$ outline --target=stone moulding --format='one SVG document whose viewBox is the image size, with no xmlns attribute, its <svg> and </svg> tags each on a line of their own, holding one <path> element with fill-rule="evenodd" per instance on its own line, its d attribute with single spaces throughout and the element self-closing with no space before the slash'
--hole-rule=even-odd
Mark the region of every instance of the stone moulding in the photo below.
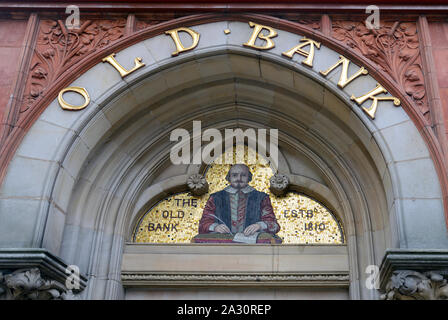
<svg viewBox="0 0 448 320">
<path fill-rule="evenodd" d="M 320 273 L 155 273 L 133 272 L 126 272 L 121 275 L 122 282 L 124 286 L 132 287 L 139 286 L 147 287 L 168 286 L 223 286 L 229 287 L 250 285 L 255 286 L 261 286 L 274 287 L 278 286 L 299 287 L 348 287 L 350 281 L 348 272 Z"/>
<path fill-rule="evenodd" d="M 79 289 L 69 290 L 65 287 L 66 280 L 69 275 L 66 271 L 68 266 L 66 263 L 56 256 L 41 248 L 29 248 L 17 249 L 2 248 L 0 251 L 0 296 L 10 291 L 12 297 L 5 297 L 8 299 L 50 299 L 54 298 L 65 299 L 74 299 L 73 293 L 78 293 L 84 290 L 88 279 L 80 273 L 79 277 L 74 276 L 79 284 Z"/>
<path fill-rule="evenodd" d="M 61 283 L 57 281 L 47 279 L 41 275 L 39 268 L 33 268 L 31 269 L 19 269 L 11 273 L 4 276 L 1 272 L 0 275 L 0 299 L 11 300 L 73 300 L 77 298 L 73 293 L 73 291 L 68 289 Z"/>
</svg>

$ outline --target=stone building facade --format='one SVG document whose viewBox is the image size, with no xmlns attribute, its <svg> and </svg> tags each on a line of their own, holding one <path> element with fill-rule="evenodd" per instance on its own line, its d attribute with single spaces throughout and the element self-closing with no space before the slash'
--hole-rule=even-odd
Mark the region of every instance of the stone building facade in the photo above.
<svg viewBox="0 0 448 320">
<path fill-rule="evenodd" d="M 380 23 L 377 29 L 366 26 L 366 4 L 350 1 L 332 1 L 320 6 L 307 1 L 279 3 L 258 1 L 214 3 L 136 1 L 131 5 L 123 1 L 45 1 L 0 1 L 0 299 L 155 299 L 205 298 L 356 299 L 447 299 L 448 295 L 448 138 L 448 59 L 448 6 L 435 1 L 407 5 L 405 1 L 379 2 Z M 193 121 L 201 121 L 203 128 L 278 128 L 279 161 L 275 170 L 288 188 L 321 202 L 341 220 L 345 239 L 344 244 L 257 244 L 135 243 L 134 232 L 142 216 L 159 201 L 192 188 L 193 176 L 206 172 L 203 164 L 174 165 L 170 160 L 170 132 L 179 127 L 190 129 Z M 68 24 L 67 6 L 74 4 L 79 10 L 79 26 Z M 281 196 L 282 184 L 272 191 Z"/>
</svg>

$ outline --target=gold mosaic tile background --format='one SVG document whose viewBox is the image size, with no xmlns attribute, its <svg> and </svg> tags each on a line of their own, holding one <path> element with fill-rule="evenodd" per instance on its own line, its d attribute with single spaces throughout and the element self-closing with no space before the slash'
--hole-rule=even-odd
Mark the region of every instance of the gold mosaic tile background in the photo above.
<svg viewBox="0 0 448 320">
<path fill-rule="evenodd" d="M 249 184 L 258 190 L 269 194 L 274 211 L 281 229 L 277 236 L 283 239 L 283 244 L 340 244 L 345 243 L 342 226 L 329 210 L 309 197 L 295 192 L 289 192 L 285 197 L 277 197 L 269 192 L 269 178 L 274 174 L 266 160 L 259 157 L 256 164 L 248 164 L 254 178 Z M 199 197 L 194 197 L 187 192 L 173 195 L 161 201 L 154 206 L 143 216 L 134 233 L 134 242 L 141 243 L 190 243 L 191 239 L 198 233 L 198 227 L 202 212 L 210 194 L 225 188 L 229 183 L 224 179 L 231 165 L 217 164 L 215 159 L 215 163 L 208 167 L 206 178 L 209 184 L 209 193 Z M 247 154 L 254 151 L 246 147 L 244 161 L 247 165 Z"/>
</svg>

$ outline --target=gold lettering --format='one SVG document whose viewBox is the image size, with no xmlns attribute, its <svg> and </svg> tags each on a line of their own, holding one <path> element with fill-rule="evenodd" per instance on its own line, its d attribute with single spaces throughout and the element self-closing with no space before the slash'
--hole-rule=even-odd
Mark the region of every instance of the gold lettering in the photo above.
<svg viewBox="0 0 448 320">
<path fill-rule="evenodd" d="M 350 62 L 351 61 L 341 55 L 337 63 L 332 66 L 324 72 L 320 71 L 321 74 L 325 77 L 333 70 L 342 64 L 342 68 L 339 80 L 337 85 L 341 88 L 343 88 L 349 83 L 361 75 L 367 75 L 368 71 L 363 67 L 362 67 L 354 74 L 349 78 L 348 77 L 348 70 Z"/>
<path fill-rule="evenodd" d="M 59 105 L 60 105 L 62 109 L 67 110 L 74 111 L 78 111 L 83 109 L 88 106 L 90 102 L 90 98 L 88 93 L 86 89 L 81 87 L 77 87 L 73 86 L 75 87 L 68 87 L 63 89 L 59 92 L 58 99 Z M 83 97 L 85 101 L 83 105 L 79 106 L 72 105 L 66 102 L 63 98 L 63 94 L 70 91 L 71 92 L 75 92 L 79 94 Z"/>
<path fill-rule="evenodd" d="M 395 106 L 399 106 L 401 102 L 398 98 L 394 97 L 376 97 L 376 95 L 383 93 L 387 93 L 387 90 L 383 88 L 380 84 L 377 83 L 376 88 L 375 88 L 367 93 L 357 98 L 353 95 L 351 96 L 351 100 L 353 100 L 359 105 L 360 105 L 368 99 L 372 99 L 373 101 L 370 107 L 368 108 L 363 107 L 363 110 L 374 120 L 375 116 L 378 104 L 378 101 L 391 100 L 393 100 L 393 102 Z"/>
<path fill-rule="evenodd" d="M 102 59 L 103 62 L 107 62 L 111 64 L 120 74 L 122 78 L 123 78 L 128 75 L 142 67 L 146 65 L 140 61 L 143 59 L 137 56 L 134 60 L 135 65 L 132 69 L 128 70 L 119 64 L 115 58 L 115 53 L 112 53 L 112 54 Z"/>
<path fill-rule="evenodd" d="M 320 48 L 320 43 L 310 39 L 304 37 L 299 41 L 304 42 L 287 51 L 282 53 L 285 56 L 292 58 L 295 53 L 297 53 L 301 55 L 307 57 L 301 63 L 311 67 L 313 66 L 313 61 L 314 57 L 315 47 Z M 309 45 L 310 45 L 309 52 L 302 50 L 303 47 Z"/>
<path fill-rule="evenodd" d="M 254 27 L 253 33 L 252 34 L 248 42 L 244 43 L 243 45 L 247 47 L 250 47 L 261 50 L 268 50 L 274 48 L 275 46 L 274 42 L 270 39 L 277 36 L 277 32 L 272 28 L 268 26 L 260 25 L 253 22 L 249 22 L 250 28 Z M 257 38 L 262 39 L 260 40 L 265 40 L 266 42 L 264 46 L 259 46 L 255 45 L 255 42 Z M 265 29 L 269 31 L 269 35 L 263 35 L 265 34 L 261 33 L 263 29 Z"/>
<path fill-rule="evenodd" d="M 180 53 L 188 51 L 193 49 L 197 46 L 199 41 L 200 35 L 199 33 L 191 29 L 185 27 L 181 27 L 181 28 L 174 29 L 169 31 L 166 31 L 165 34 L 170 35 L 174 42 L 176 46 L 176 51 L 172 52 L 172 56 L 176 56 Z M 179 32 L 184 32 L 188 33 L 191 37 L 193 42 L 192 41 L 192 45 L 186 48 L 182 43 L 179 37 Z"/>
</svg>

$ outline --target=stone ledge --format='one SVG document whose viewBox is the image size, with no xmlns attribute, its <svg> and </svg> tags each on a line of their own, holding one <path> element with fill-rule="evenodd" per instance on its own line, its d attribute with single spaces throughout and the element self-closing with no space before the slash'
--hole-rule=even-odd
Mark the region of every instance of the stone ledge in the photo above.
<svg viewBox="0 0 448 320">
<path fill-rule="evenodd" d="M 380 288 L 384 290 L 388 281 L 391 277 L 393 272 L 397 270 L 409 270 L 421 272 L 438 271 L 441 273 L 448 273 L 448 250 L 440 249 L 429 249 L 431 250 L 423 249 L 388 249 L 385 253 L 380 268 Z"/>
<path fill-rule="evenodd" d="M 65 272 L 68 265 L 63 260 L 47 251 L 46 249 L 40 248 L 0 248 L 0 269 L 3 273 L 12 272 L 21 269 L 26 269 L 37 268 L 41 271 L 42 275 L 52 280 L 58 281 L 59 283 L 64 284 L 69 274 Z M 80 288 L 76 291 L 82 291 L 86 287 L 87 279 L 84 275 L 80 274 L 79 279 Z"/>
<path fill-rule="evenodd" d="M 157 274 L 161 273 L 172 274 L 203 274 L 207 275 L 224 274 L 309 274 L 348 273 L 349 269 L 347 246 L 297 245 L 268 245 L 258 244 L 254 245 L 242 244 L 217 245 L 213 244 L 185 244 L 169 245 L 129 244 L 125 246 L 121 269 L 123 274 Z"/>
</svg>

